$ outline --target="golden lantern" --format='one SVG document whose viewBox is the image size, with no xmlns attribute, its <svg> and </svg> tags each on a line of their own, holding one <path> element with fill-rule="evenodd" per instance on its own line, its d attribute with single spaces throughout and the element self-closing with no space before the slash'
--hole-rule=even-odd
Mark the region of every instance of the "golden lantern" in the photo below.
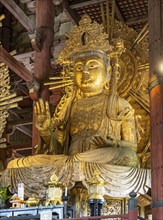
<svg viewBox="0 0 163 220">
<path fill-rule="evenodd" d="M 90 196 L 89 199 L 90 214 L 92 216 L 101 216 L 101 214 L 102 208 L 105 202 L 104 197 L 103 197 L 105 194 L 105 186 L 104 188 L 105 183 L 103 179 L 102 179 L 97 171 L 96 170 L 93 176 L 89 181 L 89 187 L 88 192 Z"/>
<path fill-rule="evenodd" d="M 103 195 L 105 195 L 105 186 L 104 188 L 105 183 L 103 179 L 102 179 L 97 171 L 95 171 L 94 175 L 89 181 L 89 187 L 88 191 L 89 195 L 90 195 L 89 200 L 92 199 L 98 199 L 104 201 L 104 199 Z"/>
<path fill-rule="evenodd" d="M 63 204 L 62 199 L 62 193 L 63 189 L 62 191 L 63 185 L 59 182 L 57 181 L 58 179 L 56 175 L 54 174 L 53 174 L 50 179 L 50 180 L 51 181 L 44 185 L 47 187 L 47 197 L 45 203 L 46 206 L 50 205 Z"/>
</svg>

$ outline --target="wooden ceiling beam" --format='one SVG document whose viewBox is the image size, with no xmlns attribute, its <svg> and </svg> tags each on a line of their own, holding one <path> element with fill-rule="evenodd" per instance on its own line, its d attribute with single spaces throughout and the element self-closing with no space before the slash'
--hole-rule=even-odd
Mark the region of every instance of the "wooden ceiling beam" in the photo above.
<svg viewBox="0 0 163 220">
<path fill-rule="evenodd" d="M 26 86 L 25 86 L 20 83 L 17 85 L 18 89 L 19 90 L 24 93 L 28 98 L 29 96 L 29 91 Z"/>
<path fill-rule="evenodd" d="M 14 72 L 18 75 L 24 80 L 29 83 L 32 83 L 34 81 L 34 77 L 33 74 L 32 74 L 20 63 L 12 56 L 1 46 L 0 49 L 0 61 L 4 63 Z"/>
<path fill-rule="evenodd" d="M 14 109 L 15 114 L 21 115 L 20 114 L 22 115 L 25 114 L 32 114 L 32 108 L 33 110 L 32 106 L 26 106 L 26 108 L 24 108 L 21 110 L 17 108 Z M 9 112 L 11 110 L 10 108 Z M 23 115 L 22 118 L 24 117 Z M 21 118 L 20 116 L 19 118 Z M 12 110 L 13 110 L 13 109 L 12 108 Z"/>
<path fill-rule="evenodd" d="M 98 4 L 106 2 L 106 0 L 88 0 L 90 1 L 86 1 L 82 2 L 84 1 L 74 4 L 70 5 L 71 10 L 72 9 L 76 9 L 84 7 L 95 4 Z"/>
<path fill-rule="evenodd" d="M 121 22 L 125 23 L 125 21 L 116 3 L 115 5 L 115 13 L 117 17 Z"/>
<path fill-rule="evenodd" d="M 9 121 L 7 125 L 8 127 L 17 126 L 31 125 L 34 123 L 30 120 L 24 119 L 20 119 L 22 120 L 18 120 L 11 122 L 13 121 Z"/>
<path fill-rule="evenodd" d="M 84 7 L 95 4 L 105 3 L 107 1 L 105 0 L 88 0 L 90 1 L 81 2 L 74 4 L 70 5 L 71 10 L 72 9 L 76 9 Z M 115 12 L 117 17 L 121 22 L 125 23 L 124 19 L 116 3 L 115 5 Z"/>
<path fill-rule="evenodd" d="M 71 7 L 70 9 L 70 6 L 67 0 L 65 0 L 62 2 L 63 8 L 63 10 L 72 22 L 74 25 L 78 24 L 80 19 L 79 17 Z"/>
<path fill-rule="evenodd" d="M 6 148 L 6 150 L 12 149 L 21 150 L 27 150 L 32 149 L 31 144 L 30 143 L 24 144 L 10 143 L 12 144 L 8 144 Z"/>
<path fill-rule="evenodd" d="M 132 19 L 127 20 L 126 23 L 126 24 L 130 26 L 133 25 L 140 23 L 143 23 L 148 21 L 148 17 L 146 16 L 141 16 L 143 17 L 140 16 L 138 17 L 136 17 Z"/>
<path fill-rule="evenodd" d="M 17 126 L 15 126 L 17 130 L 18 130 L 30 137 L 32 137 L 32 131 L 27 128 L 24 126 L 23 125 L 19 126 L 15 125 Z"/>
<path fill-rule="evenodd" d="M 35 31 L 35 27 L 32 23 L 30 19 L 28 17 L 18 5 L 12 0 L 0 0 L 0 1 L 8 10 L 22 25 L 29 33 L 33 33 Z"/>
</svg>

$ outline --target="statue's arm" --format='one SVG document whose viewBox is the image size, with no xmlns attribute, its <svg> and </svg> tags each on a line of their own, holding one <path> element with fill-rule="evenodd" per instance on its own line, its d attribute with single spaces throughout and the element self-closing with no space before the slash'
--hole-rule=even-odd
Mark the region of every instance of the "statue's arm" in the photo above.
<svg viewBox="0 0 163 220">
<path fill-rule="evenodd" d="M 45 154 L 58 154 L 62 152 L 63 136 L 63 132 L 60 130 L 56 128 L 54 128 L 54 126 L 52 123 L 49 106 L 48 102 L 45 102 L 41 99 L 38 100 L 40 101 L 37 101 L 34 107 L 35 113 L 35 125 L 38 131 L 40 136 L 40 140 L 35 153 L 36 154 L 44 153 Z"/>
<path fill-rule="evenodd" d="M 51 129 L 51 118 L 50 114 L 49 105 L 47 101 L 45 102 L 41 99 L 39 99 L 36 103 L 34 107 L 35 117 L 35 125 L 38 131 L 42 141 L 48 145 L 50 141 Z"/>
<path fill-rule="evenodd" d="M 118 141 L 118 146 L 121 147 L 127 147 L 135 151 L 136 153 L 137 149 L 137 138 L 136 134 L 135 119 L 134 111 L 130 105 L 128 103 L 124 110 L 124 116 L 122 120 L 121 131 L 121 139 L 122 140 Z"/>
<path fill-rule="evenodd" d="M 49 130 L 51 129 L 47 130 L 40 131 L 39 129 L 39 134 L 43 142 L 44 143 L 48 146 L 50 143 L 51 133 L 53 133 Z"/>
</svg>

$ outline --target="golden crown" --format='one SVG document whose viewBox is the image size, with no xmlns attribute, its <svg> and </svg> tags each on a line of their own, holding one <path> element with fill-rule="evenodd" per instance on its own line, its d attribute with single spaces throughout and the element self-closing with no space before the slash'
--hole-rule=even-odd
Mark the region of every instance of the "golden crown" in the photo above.
<svg viewBox="0 0 163 220">
<path fill-rule="evenodd" d="M 84 52 L 91 51 L 100 51 L 106 54 L 107 56 L 109 52 L 112 51 L 112 47 L 109 43 L 108 39 L 108 35 L 104 32 L 104 27 L 96 22 L 92 22 L 91 18 L 87 15 L 83 15 L 79 23 L 79 26 L 74 26 L 74 27 L 71 32 L 67 34 L 68 40 L 65 41 L 66 47 L 60 52 L 57 63 L 62 64 L 69 64 L 70 61 L 73 55 Z"/>
</svg>

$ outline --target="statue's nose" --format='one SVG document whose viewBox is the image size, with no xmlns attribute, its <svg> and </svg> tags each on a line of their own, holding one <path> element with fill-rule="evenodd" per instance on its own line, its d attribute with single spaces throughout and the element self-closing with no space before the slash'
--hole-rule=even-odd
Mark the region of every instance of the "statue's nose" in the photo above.
<svg viewBox="0 0 163 220">
<path fill-rule="evenodd" d="M 86 64 L 83 69 L 84 74 L 86 72 L 87 73 L 88 72 L 88 68 Z"/>
<path fill-rule="evenodd" d="M 85 80 L 89 80 L 90 79 L 90 75 L 88 69 L 87 65 L 86 67 L 85 65 L 83 69 L 82 79 Z"/>
</svg>

